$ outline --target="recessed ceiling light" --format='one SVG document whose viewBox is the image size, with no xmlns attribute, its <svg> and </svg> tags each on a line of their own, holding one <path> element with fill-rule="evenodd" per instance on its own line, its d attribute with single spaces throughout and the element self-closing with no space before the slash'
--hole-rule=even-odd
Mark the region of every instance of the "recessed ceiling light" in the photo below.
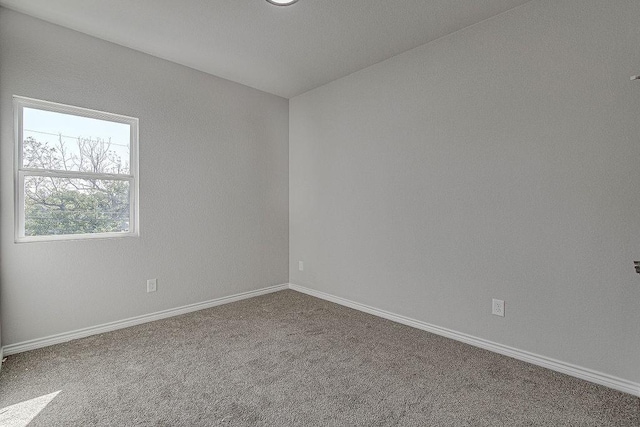
<svg viewBox="0 0 640 427">
<path fill-rule="evenodd" d="M 295 3 L 299 0 L 265 0 L 268 2 L 274 5 L 281 6 L 287 6 Z"/>
</svg>

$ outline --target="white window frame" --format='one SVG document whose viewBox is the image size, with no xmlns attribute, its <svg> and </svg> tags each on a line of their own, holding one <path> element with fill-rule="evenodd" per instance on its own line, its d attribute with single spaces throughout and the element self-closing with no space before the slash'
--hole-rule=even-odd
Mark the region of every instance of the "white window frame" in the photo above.
<svg viewBox="0 0 640 427">
<path fill-rule="evenodd" d="M 14 200 L 15 208 L 15 243 L 50 241 L 96 239 L 130 237 L 139 237 L 139 190 L 138 167 L 138 119 L 132 117 L 30 98 L 13 95 L 14 113 L 15 144 L 14 148 L 15 194 Z M 130 145 L 129 174 L 109 174 L 73 171 L 64 171 L 23 167 L 23 108 L 30 108 L 126 124 L 130 125 Z M 65 178 L 122 180 L 129 182 L 130 213 L 129 232 L 118 232 L 25 236 L 25 195 L 24 184 L 26 176 L 45 176 Z"/>
</svg>

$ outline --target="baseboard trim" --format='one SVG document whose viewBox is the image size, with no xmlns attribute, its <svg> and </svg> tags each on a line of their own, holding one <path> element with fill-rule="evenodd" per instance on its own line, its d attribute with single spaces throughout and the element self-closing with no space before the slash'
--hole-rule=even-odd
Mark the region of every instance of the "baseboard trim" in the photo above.
<svg viewBox="0 0 640 427">
<path fill-rule="evenodd" d="M 0 348 L 0 361 L 7 356 L 52 345 L 150 322 L 238 301 L 288 289 L 299 292 L 389 320 L 455 340 L 543 367 L 636 396 L 640 398 L 640 384 L 600 372 L 501 344 L 417 320 L 302 286 L 290 283 L 260 289 L 165 310 L 68 332 L 8 345 Z"/>
<path fill-rule="evenodd" d="M 640 397 L 640 384 L 586 368 L 497 343 L 470 335 L 434 325 L 356 302 L 319 291 L 290 283 L 289 288 L 296 291 L 389 320 L 439 335 L 510 357 L 604 386 L 639 397 Z"/>
<path fill-rule="evenodd" d="M 266 294 L 288 289 L 288 284 L 282 284 L 251 291 L 245 292 L 224 297 L 165 310 L 99 325 L 22 342 L 5 346 L 0 349 L 0 354 L 7 356 L 52 345 L 70 341 L 76 339 L 112 331 L 171 317 L 242 300 Z"/>
</svg>

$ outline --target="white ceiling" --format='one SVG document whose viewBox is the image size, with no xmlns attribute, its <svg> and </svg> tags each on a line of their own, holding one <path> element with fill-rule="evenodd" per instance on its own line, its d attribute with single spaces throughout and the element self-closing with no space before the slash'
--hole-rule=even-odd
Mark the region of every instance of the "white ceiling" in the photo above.
<svg viewBox="0 0 640 427">
<path fill-rule="evenodd" d="M 1 0 L 0 5 L 70 28 L 283 97 L 289 98 L 415 47 L 523 4 L 529 0 L 300 0 L 292 6 L 278 7 L 260 0 Z"/>
</svg>

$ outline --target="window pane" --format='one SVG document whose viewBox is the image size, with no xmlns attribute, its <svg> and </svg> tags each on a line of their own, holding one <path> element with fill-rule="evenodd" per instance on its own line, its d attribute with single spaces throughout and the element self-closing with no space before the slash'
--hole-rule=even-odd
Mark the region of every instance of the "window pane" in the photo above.
<svg viewBox="0 0 640 427">
<path fill-rule="evenodd" d="M 34 176 L 25 176 L 25 236 L 98 233 L 113 232 L 129 232 L 130 208 L 129 197 L 130 185 L 129 181 L 115 180 L 67 178 Z"/>
<path fill-rule="evenodd" d="M 23 111 L 23 167 L 30 168 L 117 174 L 129 174 L 130 146 L 130 125 L 121 123 L 25 107 Z"/>
</svg>

